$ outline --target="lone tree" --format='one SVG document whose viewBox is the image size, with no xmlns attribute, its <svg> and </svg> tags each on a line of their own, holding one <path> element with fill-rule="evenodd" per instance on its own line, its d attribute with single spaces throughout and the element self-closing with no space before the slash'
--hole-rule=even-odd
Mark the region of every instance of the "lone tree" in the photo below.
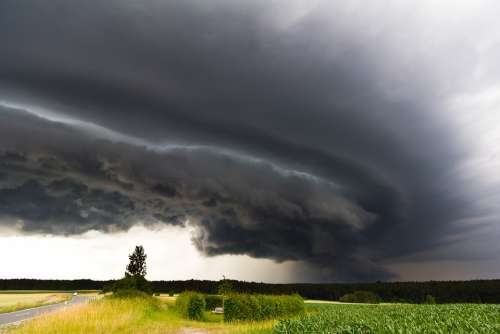
<svg viewBox="0 0 500 334">
<path fill-rule="evenodd" d="M 137 296 L 137 292 L 140 291 L 149 295 L 152 293 L 152 288 L 150 282 L 147 281 L 145 277 L 146 273 L 146 260 L 147 256 L 142 246 L 136 246 L 134 252 L 128 256 L 130 261 L 126 268 L 125 277 L 115 282 L 111 288 L 115 295 L 123 297 L 132 296 L 130 297 Z"/>
<path fill-rule="evenodd" d="M 136 246 L 134 252 L 128 256 L 130 261 L 126 268 L 125 276 L 137 276 L 146 277 L 146 260 L 147 256 L 142 245 L 140 246 Z"/>
</svg>

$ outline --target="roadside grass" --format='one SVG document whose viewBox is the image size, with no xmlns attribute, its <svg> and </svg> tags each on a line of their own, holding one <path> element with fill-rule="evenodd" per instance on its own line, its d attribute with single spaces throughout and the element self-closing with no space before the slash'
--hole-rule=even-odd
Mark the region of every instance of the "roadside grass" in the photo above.
<svg viewBox="0 0 500 334">
<path fill-rule="evenodd" d="M 230 323 L 224 323 L 222 317 L 206 312 L 205 321 L 193 321 L 182 318 L 175 308 L 172 302 L 162 300 L 158 298 L 104 298 L 84 304 L 73 306 L 57 312 L 46 314 L 24 323 L 17 327 L 9 329 L 8 333 L 17 334 L 37 334 L 44 333 L 48 334 L 73 333 L 97 334 L 120 333 L 128 334 L 137 333 L 160 334 L 174 334 L 194 333 L 198 334 L 213 333 L 236 334 L 265 334 L 270 333 L 275 321 Z"/>
<path fill-rule="evenodd" d="M 163 301 L 171 303 L 175 303 L 176 299 L 178 295 L 172 296 L 167 295 L 169 294 L 160 294 L 159 296 L 155 296 L 155 298 L 157 298 Z"/>
<path fill-rule="evenodd" d="M 24 309 L 53 304 L 62 302 L 70 299 L 72 296 L 68 293 L 40 293 L 12 292 L 4 293 L 3 290 L 0 294 L 0 313 L 12 312 Z"/>
</svg>

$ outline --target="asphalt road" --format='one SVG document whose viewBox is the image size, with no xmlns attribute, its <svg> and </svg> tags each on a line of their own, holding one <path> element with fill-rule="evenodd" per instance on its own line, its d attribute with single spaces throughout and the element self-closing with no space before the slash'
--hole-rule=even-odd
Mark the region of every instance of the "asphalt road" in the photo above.
<svg viewBox="0 0 500 334">
<path fill-rule="evenodd" d="M 89 297 L 74 296 L 70 301 L 49 305 L 7 313 L 0 313 L 0 326 L 19 323 L 19 322 L 33 318 L 44 313 L 62 309 L 73 305 L 83 303 L 93 298 Z"/>
</svg>

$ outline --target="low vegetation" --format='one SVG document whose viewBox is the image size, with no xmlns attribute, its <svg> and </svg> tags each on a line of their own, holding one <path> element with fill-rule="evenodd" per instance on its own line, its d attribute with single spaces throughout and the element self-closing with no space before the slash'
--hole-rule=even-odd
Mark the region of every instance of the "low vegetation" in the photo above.
<svg viewBox="0 0 500 334">
<path fill-rule="evenodd" d="M 223 297 L 219 295 L 204 295 L 206 305 L 206 309 L 207 311 L 211 311 L 215 309 L 217 307 L 222 307 L 223 305 Z"/>
<path fill-rule="evenodd" d="M 47 314 L 23 324 L 18 328 L 13 330 L 16 333 L 30 334 L 41 333 L 54 334 L 61 333 L 135 333 L 135 329 L 144 327 L 147 328 L 148 321 L 161 313 L 161 306 L 151 298 L 106 298 L 102 300 L 75 306 L 63 311 Z"/>
<path fill-rule="evenodd" d="M 196 321 L 187 319 L 180 315 L 174 303 L 154 297 L 126 298 L 114 298 L 106 297 L 102 299 L 71 307 L 62 311 L 46 314 L 8 330 L 8 334 L 70 334 L 74 333 L 97 334 L 135 334 L 139 333 L 158 334 L 173 334 L 188 333 L 207 334 L 211 333 L 238 334 L 258 334 L 271 333 L 275 321 L 224 323 L 222 315 L 215 315 L 205 311 L 205 321 Z"/>
<path fill-rule="evenodd" d="M 343 296 L 339 299 L 340 302 L 357 303 L 365 303 L 374 304 L 378 303 L 380 299 L 375 293 L 368 291 L 355 291 L 355 292 L 347 294 Z"/>
<path fill-rule="evenodd" d="M 305 283 L 301 284 L 273 284 L 230 280 L 234 292 L 266 294 L 288 294 L 297 293 L 307 299 L 336 301 L 344 295 L 359 290 L 375 292 L 383 302 L 393 302 L 424 303 L 426 295 L 432 295 L 438 303 L 483 303 L 500 304 L 500 279 L 494 280 L 408 282 L 342 283 L 320 284 Z M 114 281 L 72 280 L 5 279 L 0 279 L 0 290 L 48 290 L 71 291 L 87 289 L 94 290 L 100 290 L 113 285 Z M 153 291 L 163 293 L 180 293 L 184 291 L 197 291 L 208 294 L 217 294 L 220 283 L 219 281 L 200 280 L 187 280 L 183 281 L 151 281 Z"/>
<path fill-rule="evenodd" d="M 285 296 L 238 294 L 231 294 L 225 297 L 217 295 L 204 295 L 200 293 L 192 292 L 184 292 L 177 297 L 175 305 L 180 315 L 188 319 L 197 320 L 206 320 L 207 316 L 206 311 L 210 311 L 217 307 L 224 305 L 224 321 L 228 322 L 235 321 L 258 321 L 290 317 L 304 313 L 304 301 L 299 295 Z"/>
<path fill-rule="evenodd" d="M 237 294 L 232 294 L 225 299 L 224 306 L 224 321 L 231 321 L 239 320 L 252 321 L 259 321 L 263 320 L 290 317 L 300 314 L 304 312 L 304 300 L 298 295 L 287 296 L 283 295 L 279 296 L 263 295 Z"/>
<path fill-rule="evenodd" d="M 336 304 L 318 307 L 319 313 L 281 321 L 274 327 L 274 334 L 333 334 L 337 333 L 352 334 L 371 333 L 375 334 L 404 333 L 408 334 L 417 333 L 446 333 L 469 334 L 476 333 L 495 334 L 500 333 L 500 305 L 459 304 L 439 305 L 420 305 L 398 304 L 376 306 Z"/>
<path fill-rule="evenodd" d="M 71 298 L 70 294 L 64 293 L 32 293 L 13 292 L 9 293 L 0 293 L 0 313 L 12 312 L 18 310 L 30 308 L 62 302 L 70 299 Z"/>
<path fill-rule="evenodd" d="M 115 293 L 119 292 L 121 290 L 135 290 L 144 292 L 146 294 L 151 295 L 152 293 L 151 287 L 149 282 L 145 278 L 141 276 L 128 276 L 116 281 L 113 285 L 110 290 Z"/>
<path fill-rule="evenodd" d="M 178 311 L 183 317 L 194 320 L 204 320 L 204 313 L 206 308 L 206 304 L 204 296 L 202 294 L 194 292 L 184 292 L 179 295 L 176 300 L 175 304 Z"/>
<path fill-rule="evenodd" d="M 12 334 L 27 334 L 44 333 L 51 334 L 68 333 L 103 334 L 124 333 L 179 334 L 184 333 L 211 334 L 310 334 L 403 333 L 409 334 L 416 333 L 500 333 L 500 305 L 470 304 L 427 305 L 397 304 L 372 305 L 368 304 L 306 304 L 306 312 L 299 296 L 228 295 L 224 302 L 229 304 L 229 314 L 237 309 L 231 310 L 231 303 L 237 300 L 239 305 L 251 305 L 252 309 L 243 307 L 238 310 L 238 314 L 251 314 L 237 321 L 225 321 L 223 315 L 215 314 L 204 310 L 203 305 L 195 305 L 196 310 L 202 310 L 203 318 L 196 320 L 189 319 L 179 312 L 179 305 L 169 296 L 154 297 L 142 295 L 138 296 L 108 296 L 101 299 L 53 313 L 46 314 L 7 331 Z M 267 319 L 261 311 L 271 304 L 276 305 L 278 300 L 285 313 L 274 311 L 273 316 L 283 320 Z M 179 295 L 180 300 L 198 300 L 207 298 L 198 292 Z M 291 313 L 300 313 L 290 318 Z"/>
</svg>

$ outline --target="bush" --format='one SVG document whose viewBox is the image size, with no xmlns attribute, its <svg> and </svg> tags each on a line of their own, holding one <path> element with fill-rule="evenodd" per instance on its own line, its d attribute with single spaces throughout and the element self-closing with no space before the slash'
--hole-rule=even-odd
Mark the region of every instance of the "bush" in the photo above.
<svg viewBox="0 0 500 334">
<path fill-rule="evenodd" d="M 115 292 L 119 290 L 138 290 L 150 295 L 152 294 L 152 290 L 150 282 L 146 280 L 143 276 L 127 276 L 115 282 L 111 288 L 111 291 Z"/>
<path fill-rule="evenodd" d="M 338 300 L 342 302 L 359 303 L 366 303 L 375 304 L 379 302 L 379 298 L 375 293 L 368 291 L 356 291 L 353 293 L 347 294 L 343 296 Z"/>
<path fill-rule="evenodd" d="M 223 305 L 223 300 L 222 296 L 216 295 L 206 295 L 204 296 L 206 305 L 206 310 L 212 310 L 216 308 L 217 307 L 222 307 Z"/>
<path fill-rule="evenodd" d="M 280 296 L 264 295 L 234 294 L 226 297 L 224 304 L 224 320 L 227 321 L 241 320 L 252 321 L 258 321 L 268 319 L 290 317 L 304 312 L 304 303 L 302 298 L 298 295 L 287 296 L 285 295 Z"/>
<path fill-rule="evenodd" d="M 112 292 L 113 290 L 114 284 L 117 282 L 112 282 L 114 283 L 108 283 L 103 285 L 102 292 L 105 293 Z"/>
<path fill-rule="evenodd" d="M 187 318 L 195 320 L 203 320 L 203 313 L 206 307 L 205 300 L 204 296 L 202 294 L 194 292 L 183 292 L 177 297 L 176 302 L 176 306 L 181 315 Z"/>
<path fill-rule="evenodd" d="M 424 304 L 436 304 L 436 299 L 431 295 L 426 295 L 424 300 Z"/>
<path fill-rule="evenodd" d="M 168 294 L 171 298 L 172 297 L 174 296 L 174 291 L 169 291 Z"/>
<path fill-rule="evenodd" d="M 119 289 L 115 291 L 114 291 L 112 296 L 110 297 L 115 298 L 150 298 L 150 295 L 136 289 Z"/>
</svg>

